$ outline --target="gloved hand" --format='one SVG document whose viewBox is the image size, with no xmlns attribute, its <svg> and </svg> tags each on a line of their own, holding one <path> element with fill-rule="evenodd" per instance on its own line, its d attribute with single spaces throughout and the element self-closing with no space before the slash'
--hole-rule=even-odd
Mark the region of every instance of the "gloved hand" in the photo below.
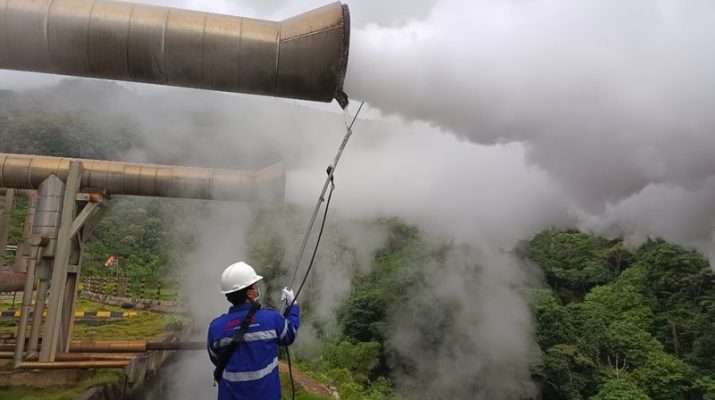
<svg viewBox="0 0 715 400">
<path fill-rule="evenodd" d="M 282 301 L 288 306 L 292 303 L 295 298 L 295 296 L 293 290 L 289 289 L 286 287 L 282 289 L 281 300 Z"/>
</svg>

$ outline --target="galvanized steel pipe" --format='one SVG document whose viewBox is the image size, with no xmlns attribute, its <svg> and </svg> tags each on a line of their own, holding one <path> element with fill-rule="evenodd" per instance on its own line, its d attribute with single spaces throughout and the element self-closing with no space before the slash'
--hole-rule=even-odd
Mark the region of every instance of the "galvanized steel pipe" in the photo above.
<svg viewBox="0 0 715 400">
<path fill-rule="evenodd" d="M 349 15 L 347 6 L 334 3 L 279 22 L 275 22 L 172 8 L 103 0 L 0 0 L 0 68 L 151 83 L 329 102 L 341 92 L 346 71 L 349 45 Z"/>
<path fill-rule="evenodd" d="M 107 191 L 114 194 L 202 199 L 213 200 L 274 202 L 283 200 L 285 188 L 285 170 L 283 164 L 279 163 L 257 171 L 232 170 L 173 166 L 90 160 L 81 160 L 82 166 L 81 187 Z M 54 175 L 64 181 L 67 177 L 71 159 L 54 157 L 20 155 L 0 153 L 0 187 L 35 189 L 49 176 Z M 38 203 L 38 214 L 41 209 Z"/>
</svg>

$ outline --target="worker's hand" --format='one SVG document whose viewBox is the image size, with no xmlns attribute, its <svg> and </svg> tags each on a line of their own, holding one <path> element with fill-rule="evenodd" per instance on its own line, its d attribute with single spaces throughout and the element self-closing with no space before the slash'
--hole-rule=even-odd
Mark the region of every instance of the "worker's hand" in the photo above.
<svg viewBox="0 0 715 400">
<path fill-rule="evenodd" d="M 281 299 L 286 305 L 287 306 L 291 305 L 291 304 L 295 298 L 294 292 L 286 287 L 282 289 Z"/>
</svg>

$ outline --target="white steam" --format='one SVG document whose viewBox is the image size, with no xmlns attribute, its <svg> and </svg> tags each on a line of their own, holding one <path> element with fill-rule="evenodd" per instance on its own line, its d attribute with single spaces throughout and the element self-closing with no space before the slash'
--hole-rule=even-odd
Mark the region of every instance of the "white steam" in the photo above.
<svg viewBox="0 0 715 400">
<path fill-rule="evenodd" d="M 366 25 L 354 34 L 347 86 L 348 92 L 387 112 L 434 123 L 468 140 L 484 144 L 515 141 L 524 143 L 527 160 L 546 170 L 564 191 L 575 215 L 587 214 L 600 222 L 583 225 L 630 235 L 641 234 L 663 236 L 707 251 L 711 245 L 712 227 L 662 224 L 643 230 L 657 214 L 678 214 L 682 199 L 698 208 L 689 212 L 712 222 L 711 204 L 714 199 L 707 186 L 715 172 L 712 105 L 715 101 L 715 53 L 710 51 L 715 43 L 715 31 L 708 16 L 715 12 L 715 4 L 709 1 L 573 1 L 563 0 L 502 1 L 492 0 L 472 1 L 444 0 L 437 2 L 426 17 L 398 26 Z M 640 200 L 645 204 L 662 203 L 656 208 L 613 219 L 613 209 L 636 208 Z M 651 185 L 664 185 L 681 191 L 680 197 L 659 198 Z M 630 205 L 618 206 L 627 199 Z"/>
<path fill-rule="evenodd" d="M 502 252 L 481 253 L 466 247 L 459 247 L 451 251 L 443 264 L 427 267 L 421 283 L 412 288 L 413 301 L 398 305 L 399 309 L 391 322 L 392 329 L 389 347 L 398 362 L 394 367 L 400 391 L 409 398 L 432 399 L 489 399 L 498 400 L 530 398 L 536 395 L 536 386 L 531 382 L 529 365 L 538 360 L 538 349 L 530 336 L 532 329 L 531 312 L 522 293 L 514 289 L 531 280 L 512 256 Z"/>
<path fill-rule="evenodd" d="M 368 101 L 369 111 L 356 125 L 355 134 L 337 172 L 336 211 L 351 218 L 396 215 L 430 233 L 446 234 L 481 251 L 454 254 L 444 265 L 433 266 L 404 313 L 395 317 L 389 349 L 409 361 L 410 368 L 398 370 L 400 388 L 461 398 L 509 398 L 533 392 L 527 369 L 533 359 L 532 324 L 520 287 L 531 282 L 523 268 L 502 252 L 550 225 L 574 225 L 611 235 L 625 235 L 631 242 L 658 235 L 709 253 L 713 247 L 713 216 L 715 200 L 715 112 L 715 51 L 714 2 L 707 0 L 583 0 L 452 0 L 380 2 L 363 0 L 349 3 L 354 21 L 346 89 L 351 96 Z M 233 168 L 255 168 L 282 159 L 289 165 L 287 200 L 311 207 L 344 131 L 343 116 L 278 100 L 173 89 L 151 100 L 115 100 L 104 105 L 114 113 L 118 109 L 139 120 L 149 146 L 166 158 L 151 162 L 181 162 Z M 147 2 L 272 19 L 281 19 L 326 2 L 157 0 Z M 427 326 L 418 313 L 433 306 L 430 298 L 451 304 L 456 321 L 444 328 L 444 340 L 424 358 L 424 337 L 414 333 Z M 335 300 L 344 295 L 342 275 L 328 275 L 324 282 L 338 282 Z M 146 154 L 133 153 L 134 161 L 145 161 Z M 221 266 L 222 258 L 204 260 Z"/>
</svg>

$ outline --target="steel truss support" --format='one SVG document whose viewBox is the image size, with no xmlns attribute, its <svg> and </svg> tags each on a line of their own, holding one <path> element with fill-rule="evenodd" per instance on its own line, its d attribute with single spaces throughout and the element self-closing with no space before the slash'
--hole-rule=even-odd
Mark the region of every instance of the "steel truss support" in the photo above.
<svg viewBox="0 0 715 400">
<path fill-rule="evenodd" d="M 5 191 L 5 200 L 3 209 L 0 215 L 0 269 L 2 269 L 4 262 L 4 253 L 6 249 L 10 223 L 14 208 L 14 202 L 16 190 L 14 189 L 9 189 Z"/>
<path fill-rule="evenodd" d="M 51 280 L 49 287 L 50 291 L 47 308 L 47 316 L 42 337 L 42 344 L 39 355 L 39 362 L 49 362 L 54 361 L 58 352 L 65 352 L 69 350 L 80 271 L 83 241 L 87 238 L 89 233 L 83 230 L 85 223 L 90 222 L 91 226 L 96 226 L 96 221 L 103 213 L 104 200 L 99 196 L 88 195 L 79 193 L 82 173 L 82 164 L 78 161 L 71 161 L 62 197 L 62 203 L 58 234 L 52 257 Z M 81 206 L 81 212 L 77 213 Z"/>
</svg>

